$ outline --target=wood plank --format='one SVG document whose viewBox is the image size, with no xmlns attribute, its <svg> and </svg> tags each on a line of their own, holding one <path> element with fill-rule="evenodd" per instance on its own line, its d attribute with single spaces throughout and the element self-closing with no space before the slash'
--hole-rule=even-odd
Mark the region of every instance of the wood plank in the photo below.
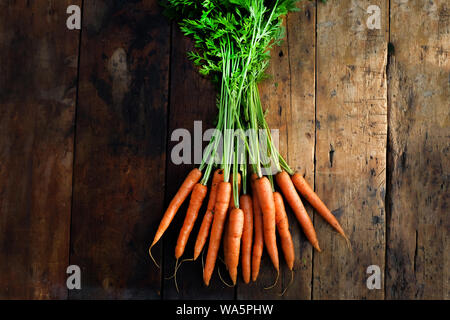
<svg viewBox="0 0 450 320">
<path fill-rule="evenodd" d="M 314 104 L 315 86 L 315 2 L 303 2 L 299 6 L 302 11 L 288 14 L 286 21 L 287 40 L 278 48 L 274 48 L 268 71 L 270 78 L 261 84 L 260 91 L 263 106 L 268 109 L 267 120 L 270 128 L 279 130 L 279 149 L 281 153 L 291 165 L 293 169 L 313 177 L 314 171 L 314 128 L 315 108 Z M 277 286 L 271 290 L 263 290 L 274 281 L 275 273 L 269 258 L 265 251 L 258 281 L 249 285 L 239 282 L 237 294 L 238 299 L 309 299 L 311 295 L 312 258 L 311 249 L 295 217 L 286 202 L 291 233 L 294 241 L 296 257 L 294 265 L 295 276 L 294 281 L 284 295 L 280 295 L 289 283 L 291 278 L 290 270 L 286 267 L 280 245 L 279 251 L 281 270 L 280 280 Z"/>
<path fill-rule="evenodd" d="M 69 260 L 70 206 L 72 189 L 73 135 L 79 38 L 79 32 L 66 29 L 66 9 L 69 4 L 81 5 L 81 1 L 13 1 L 0 3 L 0 93 L 0 284 L 0 299 L 65 299 L 67 295 L 66 280 L 66 270 Z"/>
<path fill-rule="evenodd" d="M 317 96 L 316 117 L 317 121 L 316 150 L 316 189 L 318 194 L 334 213 L 352 241 L 353 252 L 349 251 L 343 239 L 316 213 L 314 220 L 322 253 L 314 252 L 313 281 L 313 299 L 382 299 L 384 295 L 383 290 L 370 290 L 366 287 L 367 269 L 370 265 L 377 265 L 384 271 L 385 259 L 385 175 L 386 153 L 387 118 L 386 68 L 388 24 L 388 0 L 355 1 L 329 1 L 325 4 L 318 3 L 317 34 Z M 381 12 L 381 30 L 369 30 L 365 24 L 369 16 L 366 11 L 369 5 L 377 5 Z"/>
<path fill-rule="evenodd" d="M 448 218 L 450 165 L 449 153 L 450 121 L 449 107 L 450 97 L 449 83 L 450 61 L 450 9 L 448 1 L 417 2 L 411 1 L 393 2 L 391 4 L 391 41 L 394 48 L 389 67 L 389 166 L 389 187 L 388 201 L 390 210 L 387 249 L 386 299 L 450 299 L 449 235 L 450 222 Z"/>
<path fill-rule="evenodd" d="M 191 162 L 194 163 L 194 121 L 201 121 L 201 135 L 205 130 L 215 127 L 213 123 L 217 115 L 216 98 L 217 92 L 210 79 L 201 76 L 197 69 L 187 57 L 187 52 L 193 49 L 192 41 L 181 33 L 178 26 L 174 22 L 173 27 L 171 62 L 170 107 L 167 158 L 167 181 L 166 207 L 177 191 L 180 185 L 190 170 L 200 164 L 175 164 L 170 157 L 174 146 L 180 142 L 171 140 L 171 136 L 175 129 L 187 129 L 192 137 L 192 147 Z M 185 262 L 179 270 L 177 277 L 179 292 L 176 291 L 174 280 L 163 280 L 163 299 L 234 299 L 234 289 L 226 287 L 220 280 L 217 271 L 217 266 L 220 266 L 223 276 L 226 274 L 222 264 L 218 261 L 208 288 L 203 283 L 201 256 L 196 262 Z M 181 208 L 164 236 L 164 276 L 168 277 L 173 273 L 175 264 L 175 247 L 179 231 L 183 223 L 188 203 L 188 199 Z M 193 248 L 206 207 L 206 200 L 199 214 L 198 219 L 188 241 L 183 258 L 191 258 L 193 254 Z M 206 259 L 207 241 L 204 251 L 204 259 Z M 207 147 L 205 142 L 202 147 Z"/>
<path fill-rule="evenodd" d="M 75 174 L 72 217 L 71 263 L 80 266 L 82 271 L 82 290 L 70 293 L 70 298 L 95 299 L 156 299 L 160 297 L 160 272 L 153 264 L 148 255 L 148 248 L 163 209 L 167 112 L 170 26 L 162 15 L 157 1 L 128 1 L 87 1 L 84 8 L 80 71 L 80 89 L 76 133 Z M 154 250 L 154 255 L 160 260 L 160 252 Z"/>
<path fill-rule="evenodd" d="M 287 126 L 287 137 L 286 158 L 292 169 L 304 175 L 310 184 L 314 186 L 315 121 L 315 68 L 316 60 L 315 55 L 316 43 L 316 3 L 304 0 L 301 5 L 301 12 L 293 13 L 288 16 L 288 35 L 290 78 L 290 107 L 286 113 L 285 122 Z M 311 299 L 312 269 L 312 249 L 291 209 L 289 217 L 291 231 L 294 241 L 296 257 L 294 266 L 295 278 L 293 283 L 284 296 L 285 299 L 299 299 L 304 300 Z M 312 208 L 304 202 L 309 215 L 312 216 Z M 288 273 L 285 273 L 285 283 L 288 283 Z M 285 200 L 285 206 L 289 206 Z"/>
</svg>

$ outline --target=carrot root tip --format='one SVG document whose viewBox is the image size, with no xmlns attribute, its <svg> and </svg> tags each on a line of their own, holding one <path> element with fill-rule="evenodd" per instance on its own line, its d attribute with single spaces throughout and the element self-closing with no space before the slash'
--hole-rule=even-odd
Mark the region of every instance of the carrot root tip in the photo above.
<svg viewBox="0 0 450 320">
<path fill-rule="evenodd" d="M 279 278 L 280 273 L 278 269 L 277 271 L 277 276 L 274 283 L 268 287 L 263 288 L 266 290 L 267 290 L 271 289 L 276 286 Z"/>
<path fill-rule="evenodd" d="M 176 277 L 179 266 L 178 263 L 179 259 L 176 260 L 174 275 L 174 282 L 177 293 L 179 293 L 179 290 L 177 282 L 177 277 Z M 181 263 L 180 264 L 181 266 Z"/>
<path fill-rule="evenodd" d="M 202 258 L 201 256 L 202 264 L 202 271 L 204 274 L 204 249 L 202 252 Z"/>
<path fill-rule="evenodd" d="M 221 275 L 220 268 L 218 268 L 218 272 L 220 280 L 224 283 L 222 284 L 224 284 L 228 287 L 234 287 L 234 285 L 231 285 L 226 282 Z"/>
<path fill-rule="evenodd" d="M 155 243 L 154 243 L 150 246 L 149 250 L 149 254 L 152 260 L 157 267 L 159 270 L 160 268 L 160 266 L 156 261 L 151 252 L 151 250 Z"/>
<path fill-rule="evenodd" d="M 178 265 L 177 267 L 178 260 L 177 258 L 177 262 L 175 266 L 174 274 L 172 276 L 165 278 L 165 280 L 169 280 L 175 277 L 178 270 L 184 262 L 189 261 L 195 261 L 191 258 L 185 258 L 187 259 L 183 259 Z"/>
<path fill-rule="evenodd" d="M 290 269 L 291 273 L 291 277 L 290 281 L 286 287 L 280 295 L 281 296 L 283 296 L 286 292 L 290 286 L 293 282 L 294 278 L 294 270 L 292 269 Z"/>
<path fill-rule="evenodd" d="M 349 247 L 350 252 L 353 252 L 352 246 L 349 238 L 344 234 L 343 235 L 343 236 L 346 242 L 348 249 Z"/>
</svg>

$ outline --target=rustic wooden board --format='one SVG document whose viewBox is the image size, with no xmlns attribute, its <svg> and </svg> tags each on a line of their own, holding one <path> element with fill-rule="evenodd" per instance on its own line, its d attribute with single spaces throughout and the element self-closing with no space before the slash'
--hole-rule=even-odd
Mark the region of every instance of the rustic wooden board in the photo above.
<svg viewBox="0 0 450 320">
<path fill-rule="evenodd" d="M 450 299 L 449 234 L 449 129 L 450 18 L 448 1 L 357 0 L 302 1 L 300 12 L 287 15 L 287 41 L 279 48 L 274 48 L 268 73 L 272 76 L 259 87 L 271 128 L 279 129 L 280 150 L 294 169 L 303 174 L 338 218 L 352 240 L 353 252 L 348 251 L 342 238 L 314 213 L 314 221 L 323 253 L 313 252 L 290 209 L 288 214 L 296 250 L 295 281 L 283 297 L 278 296 L 290 280 L 280 249 L 281 278 L 273 290 L 263 290 L 276 279 L 273 266 L 264 252 L 260 280 L 247 286 L 240 281 L 235 289 L 222 284 L 215 270 L 210 288 L 203 286 L 201 261 L 184 263 L 178 273 L 179 294 L 172 280 L 163 279 L 173 273 L 175 244 L 187 207 L 183 206 L 153 253 L 163 268 L 159 271 L 146 253 L 166 206 L 194 164 L 175 165 L 170 153 L 177 142 L 170 139 L 174 129 L 185 128 L 193 135 L 195 119 L 202 121 L 202 129 L 213 127 L 217 110 L 215 104 L 216 91 L 209 79 L 202 78 L 185 55 L 193 44 L 162 16 L 157 1 L 84 1 L 83 34 L 66 29 L 67 5 L 82 5 L 83 1 L 18 1 L 0 2 L 0 246 L 0 299 L 102 299 L 106 298 L 139 299 Z M 66 266 L 77 263 L 82 269 L 82 291 L 66 291 Z M 381 291 L 366 289 L 366 268 L 374 263 L 384 272 Z M 382 30 L 367 30 L 368 5 L 380 6 Z M 184 258 L 191 257 L 204 207 L 188 244 Z M 313 214 L 311 207 L 305 202 L 308 213 Z M 226 279 L 225 268 L 218 262 Z"/>
<path fill-rule="evenodd" d="M 24 1 L 0 2 L 0 195 L 0 299 L 63 299 L 67 296 L 66 279 L 66 270 L 69 260 L 70 209 L 72 189 L 73 135 L 78 54 L 79 31 L 71 31 L 66 28 L 66 11 L 69 1 L 44 1 L 34 2 Z M 80 5 L 81 1 L 74 0 L 69 3 Z"/>
<path fill-rule="evenodd" d="M 148 255 L 148 249 L 160 218 L 158 213 L 163 210 L 166 136 L 166 124 L 168 97 L 170 26 L 161 14 L 161 10 L 156 1 L 135 1 L 131 3 L 120 1 L 86 1 L 84 7 L 82 40 L 80 58 L 79 101 L 77 115 L 71 250 L 70 262 L 82 268 L 82 290 L 70 293 L 70 298 L 95 299 L 114 298 L 129 299 L 160 298 L 160 271 L 155 268 Z M 154 250 L 154 255 L 160 260 L 160 252 Z"/>
<path fill-rule="evenodd" d="M 217 115 L 216 98 L 217 92 L 210 79 L 202 77 L 187 57 L 186 53 L 194 48 L 192 42 L 181 33 L 178 26 L 174 22 L 173 27 L 171 58 L 171 75 L 170 98 L 166 183 L 167 182 L 166 207 L 175 194 L 186 176 L 191 169 L 200 165 L 194 155 L 194 121 L 201 121 L 202 129 L 200 133 L 200 140 L 204 131 L 210 128 L 214 128 L 214 121 Z M 163 280 L 163 299 L 234 299 L 234 289 L 226 287 L 220 280 L 217 271 L 217 265 L 221 268 L 223 277 L 226 273 L 222 263 L 218 260 L 209 288 L 203 284 L 201 256 L 196 262 L 185 262 L 179 270 L 177 277 L 179 292 L 176 291 L 174 280 Z M 188 198 L 179 210 L 171 226 L 167 231 L 164 237 L 164 277 L 168 277 L 173 274 L 175 263 L 175 248 L 179 231 L 183 223 L 189 200 Z M 172 148 L 180 142 L 171 140 L 171 136 L 175 129 L 187 129 L 192 137 L 191 154 L 191 163 L 198 162 L 194 164 L 175 164 L 171 158 Z M 198 219 L 192 231 L 183 258 L 192 258 L 194 245 L 203 216 L 206 209 L 207 198 L 199 214 Z M 208 241 L 204 249 L 204 259 L 206 259 Z M 162 217 L 163 211 L 156 215 Z M 206 143 L 202 143 L 205 148 Z"/>
<path fill-rule="evenodd" d="M 385 210 L 384 206 L 387 120 L 386 66 L 388 31 L 388 1 L 383 0 L 371 1 L 347 1 L 329 1 L 325 4 L 318 4 L 317 33 L 317 94 L 316 117 L 317 121 L 316 150 L 316 189 L 318 194 L 337 217 L 352 241 L 353 252 L 349 251 L 343 239 L 316 213 L 314 221 L 323 253 L 314 252 L 313 281 L 313 299 L 383 299 L 384 290 L 369 290 L 366 286 L 366 268 L 371 265 L 377 265 L 384 271 L 385 259 Z M 369 30 L 366 25 L 367 16 L 366 9 L 369 5 L 377 5 L 381 10 L 381 30 Z"/>
<path fill-rule="evenodd" d="M 449 207 L 449 192 L 450 164 L 449 155 L 450 117 L 449 110 L 450 96 L 449 83 L 450 61 L 450 9 L 448 1 L 419 2 L 411 1 L 393 1 L 391 5 L 391 32 L 390 38 L 393 45 L 389 68 L 389 169 L 388 201 L 390 210 L 387 249 L 386 299 L 450 299 L 449 235 L 450 221 L 448 217 Z"/>
<path fill-rule="evenodd" d="M 288 33 L 290 88 L 290 107 L 283 122 L 287 125 L 287 136 L 286 159 L 293 170 L 302 173 L 309 183 L 314 186 L 315 121 L 315 97 L 316 37 L 316 3 L 304 1 L 300 6 L 301 12 L 289 14 L 287 18 Z M 296 258 L 294 266 L 295 278 L 293 283 L 284 296 L 285 299 L 311 299 L 312 269 L 312 247 L 307 240 L 300 226 L 291 210 L 289 209 L 290 230 L 294 240 Z M 312 209 L 305 202 L 305 206 L 308 212 L 312 217 Z M 285 285 L 290 277 L 285 273 Z M 285 200 L 285 206 L 289 206 Z"/>
<path fill-rule="evenodd" d="M 291 165 L 292 169 L 312 176 L 314 172 L 314 160 L 315 76 L 315 2 L 303 2 L 299 7 L 302 11 L 289 14 L 286 19 L 286 41 L 279 47 L 274 48 L 271 54 L 272 58 L 267 72 L 270 77 L 261 84 L 260 91 L 263 107 L 268 108 L 267 119 L 270 128 L 279 130 L 279 151 Z M 292 275 L 285 264 L 280 245 L 279 252 L 281 271 L 279 282 L 276 287 L 270 290 L 263 290 L 274 281 L 275 275 L 274 269 L 267 254 L 263 254 L 263 261 L 258 281 L 249 285 L 239 282 L 237 293 L 237 299 L 309 299 L 311 295 L 312 257 L 310 247 L 286 201 L 285 205 L 288 211 L 290 224 L 290 230 L 294 241 L 296 257 L 294 266 L 295 276 L 294 281 L 284 295 L 280 296 L 290 281 Z"/>
</svg>

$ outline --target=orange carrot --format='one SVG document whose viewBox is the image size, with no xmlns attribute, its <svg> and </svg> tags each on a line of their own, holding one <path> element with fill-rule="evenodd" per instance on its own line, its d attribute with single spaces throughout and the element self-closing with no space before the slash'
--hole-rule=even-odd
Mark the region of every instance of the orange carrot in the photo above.
<svg viewBox="0 0 450 320">
<path fill-rule="evenodd" d="M 229 219 L 227 219 L 225 224 L 224 233 L 224 244 L 223 248 L 224 254 L 224 261 L 227 269 L 227 271 L 229 267 L 228 254 L 228 242 L 225 240 L 228 236 L 229 223 Z M 229 216 L 232 210 L 235 208 L 234 195 L 233 179 L 233 175 L 231 172 L 230 176 L 231 190 L 231 195 L 227 216 Z M 238 188 L 238 195 L 240 194 L 241 182 L 241 176 L 238 172 L 237 178 Z"/>
<path fill-rule="evenodd" d="M 200 208 L 207 193 L 207 186 L 197 183 L 194 187 L 192 192 L 190 201 L 183 225 L 180 231 L 175 250 L 175 258 L 178 259 L 183 255 L 185 248 L 187 242 L 191 231 L 197 218 Z"/>
<path fill-rule="evenodd" d="M 217 191 L 213 222 L 211 229 L 207 255 L 205 265 L 203 272 L 203 277 L 204 283 L 208 286 L 214 269 L 217 256 L 219 249 L 228 207 L 231 196 L 231 184 L 228 182 L 221 182 L 218 187 Z"/>
<path fill-rule="evenodd" d="M 235 208 L 234 196 L 233 183 L 232 186 L 232 190 L 230 202 L 229 207 L 229 211 L 230 211 Z M 238 195 L 240 194 L 241 186 L 241 176 L 238 172 L 237 178 L 238 186 Z M 231 174 L 230 177 L 230 182 L 233 181 L 233 174 Z"/>
<path fill-rule="evenodd" d="M 263 177 L 255 180 L 255 186 L 258 196 L 260 206 L 262 211 L 263 223 L 264 241 L 268 253 L 277 272 L 279 272 L 279 262 L 278 251 L 276 243 L 276 236 L 275 207 L 272 189 L 270 182 L 267 177 Z"/>
<path fill-rule="evenodd" d="M 244 224 L 244 212 L 238 208 L 234 208 L 230 213 L 228 221 L 228 227 L 226 241 L 227 245 L 226 258 L 228 268 L 230 276 L 234 285 L 236 284 L 237 274 L 237 269 L 239 261 L 239 257 L 241 240 Z"/>
<path fill-rule="evenodd" d="M 287 172 L 283 171 L 276 175 L 276 179 L 277 183 L 281 189 L 284 196 L 291 207 L 305 234 L 310 243 L 320 252 L 321 251 L 319 245 L 316 233 L 311 219 L 307 213 L 299 196 Z"/>
<path fill-rule="evenodd" d="M 231 211 L 229 206 L 226 220 L 225 221 L 223 235 L 223 245 L 224 261 L 227 271 L 229 268 L 229 259 L 228 261 L 229 255 L 228 244 L 229 226 L 229 217 L 230 213 L 232 210 Z"/>
<path fill-rule="evenodd" d="M 214 207 L 216 200 L 216 196 L 218 184 L 223 180 L 223 170 L 217 169 L 214 173 L 212 181 L 211 187 L 207 209 L 202 222 L 196 241 L 194 248 L 194 260 L 196 260 L 200 254 L 203 248 L 207 238 L 209 234 L 210 228 L 213 218 L 213 213 Z"/>
<path fill-rule="evenodd" d="M 301 174 L 296 173 L 291 177 L 292 181 L 297 189 L 302 195 L 315 209 L 335 230 L 345 238 L 348 243 L 350 242 L 344 231 L 335 217 L 309 185 Z"/>
<path fill-rule="evenodd" d="M 207 239 L 209 235 L 210 227 L 212 223 L 213 219 L 213 214 L 211 211 L 207 211 L 205 214 L 200 227 L 196 242 L 194 248 L 194 258 L 193 256 L 194 261 L 196 260 L 202 251 Z"/>
<path fill-rule="evenodd" d="M 254 239 L 252 253 L 252 260 L 251 264 L 252 272 L 252 281 L 256 281 L 259 273 L 260 267 L 261 258 L 263 250 L 264 241 L 263 236 L 263 223 L 261 211 L 258 198 L 254 184 L 253 176 L 251 185 L 253 193 L 253 199 L 254 221 Z"/>
<path fill-rule="evenodd" d="M 288 268 L 292 271 L 294 266 L 295 256 L 294 246 L 289 228 L 288 220 L 282 196 L 279 192 L 274 192 L 274 196 L 276 216 L 276 224 L 278 232 L 280 237 L 281 245 Z"/>
<path fill-rule="evenodd" d="M 149 253 L 155 263 L 156 263 L 151 254 L 151 250 L 153 246 L 157 243 L 165 231 L 166 231 L 177 212 L 179 208 L 184 201 L 191 192 L 195 185 L 200 179 L 202 175 L 201 171 L 195 167 L 188 175 L 185 179 L 183 183 L 176 194 L 171 201 L 160 223 L 156 233 L 153 241 L 149 249 Z"/>
<path fill-rule="evenodd" d="M 241 257 L 242 263 L 242 270 L 244 282 L 247 284 L 250 282 L 251 272 L 251 255 L 253 232 L 253 210 L 252 199 L 250 195 L 242 195 L 240 198 L 240 207 L 244 213 L 244 227 L 242 237 L 242 253 Z"/>
</svg>

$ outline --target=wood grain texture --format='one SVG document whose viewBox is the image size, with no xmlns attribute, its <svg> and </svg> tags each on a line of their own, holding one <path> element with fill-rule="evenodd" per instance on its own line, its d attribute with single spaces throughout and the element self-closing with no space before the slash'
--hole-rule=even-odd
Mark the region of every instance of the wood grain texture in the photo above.
<svg viewBox="0 0 450 320">
<path fill-rule="evenodd" d="M 161 10 L 156 1 L 86 1 L 83 16 L 83 29 L 81 51 L 79 89 L 79 103 L 77 112 L 75 173 L 72 218 L 71 263 L 79 265 L 82 271 L 82 291 L 71 291 L 70 298 L 83 299 L 160 299 L 160 272 L 153 264 L 148 255 L 148 249 L 160 218 L 158 213 L 163 209 L 166 137 L 166 124 L 168 96 L 169 44 L 170 26 L 161 14 Z M 160 253 L 155 249 L 154 255 L 160 260 Z"/>
<path fill-rule="evenodd" d="M 393 47 L 389 68 L 389 173 L 389 222 L 387 252 L 386 299 L 450 299 L 449 232 L 450 228 L 449 211 L 449 196 L 450 162 L 449 158 L 450 116 L 450 86 L 449 82 L 450 66 L 450 7 L 448 1 L 417 2 L 411 1 L 393 1 L 391 8 L 391 40 Z"/>
<path fill-rule="evenodd" d="M 201 142 L 204 131 L 210 128 L 214 128 L 214 121 L 217 115 L 216 98 L 217 92 L 210 79 L 201 76 L 186 55 L 193 47 L 192 41 L 184 36 L 174 22 L 172 39 L 171 66 L 170 106 L 168 133 L 167 166 L 166 179 L 167 184 L 166 201 L 166 207 L 177 191 L 187 174 L 194 166 L 198 167 L 201 157 L 196 157 L 194 150 L 196 149 L 194 139 Z M 234 289 L 226 287 L 219 279 L 217 268 L 220 267 L 224 277 L 227 273 L 223 264 L 218 259 L 209 287 L 203 284 L 201 255 L 195 262 L 184 262 L 178 273 L 177 278 L 179 290 L 177 293 L 173 279 L 163 280 L 163 299 L 234 299 Z M 164 236 L 164 259 L 163 276 L 168 277 L 173 274 L 175 265 L 175 248 L 179 232 L 183 223 L 189 201 L 188 198 L 180 208 L 170 227 Z M 172 141 L 172 133 L 178 129 L 183 129 L 188 131 L 192 139 L 190 160 L 191 164 L 175 164 L 171 155 L 179 141 Z M 192 258 L 194 245 L 203 216 L 206 210 L 207 198 L 200 211 L 195 225 L 192 231 L 182 259 Z M 201 121 L 201 130 L 194 132 L 194 121 Z M 204 258 L 205 260 L 209 238 L 204 247 Z M 163 211 L 156 215 L 162 217 Z M 208 184 L 209 189 L 211 182 L 212 175 Z M 202 142 L 203 147 L 206 147 L 206 142 Z M 220 251 L 219 255 L 223 257 Z"/>
<path fill-rule="evenodd" d="M 318 4 L 317 33 L 317 96 L 316 117 L 317 121 L 316 166 L 316 189 L 319 196 L 334 213 L 351 240 L 353 247 L 353 253 L 347 248 L 344 240 L 316 213 L 314 220 L 322 253 L 314 253 L 313 284 L 313 299 L 383 299 L 384 290 L 369 290 L 366 286 L 366 268 L 371 265 L 377 265 L 384 271 L 385 259 L 385 214 L 384 201 L 386 189 L 385 184 L 387 117 L 386 69 L 388 22 L 387 15 L 388 1 L 345 1 L 329 1 L 325 4 Z M 369 5 L 377 5 L 381 10 L 381 30 L 369 30 L 366 25 L 367 16 L 366 9 Z"/>
<path fill-rule="evenodd" d="M 67 296 L 66 279 L 66 270 L 69 260 L 70 209 L 72 189 L 73 133 L 76 89 L 79 31 L 71 31 L 66 28 L 66 11 L 69 1 L 13 1 L 1 1 L 0 6 L 0 282 L 0 299 L 63 299 Z M 80 5 L 82 1 L 70 1 L 70 4 Z"/>
<path fill-rule="evenodd" d="M 173 273 L 175 244 L 186 212 L 188 199 L 153 252 L 163 269 L 156 268 L 146 253 L 166 207 L 193 164 L 174 164 L 170 154 L 178 141 L 170 141 L 174 129 L 185 128 L 193 137 L 195 120 L 202 120 L 202 131 L 215 125 L 217 91 L 208 79 L 201 77 L 186 56 L 193 44 L 163 16 L 156 0 L 107 0 L 84 1 L 82 33 L 66 29 L 67 5 L 83 5 L 81 0 L 0 1 L 0 299 L 427 299 L 450 299 L 449 200 L 450 102 L 450 9 L 448 1 L 356 0 L 301 1 L 301 12 L 290 13 L 285 20 L 287 38 L 281 47 L 274 48 L 268 72 L 272 77 L 259 86 L 264 108 L 268 109 L 268 124 L 279 131 L 280 150 L 292 168 L 302 174 L 337 217 L 354 245 L 351 253 L 343 240 L 304 200 L 308 213 L 312 215 L 323 253 L 314 253 L 286 202 L 296 256 L 294 282 L 283 297 L 279 297 L 290 277 L 279 245 L 281 276 L 276 288 L 263 290 L 275 280 L 275 272 L 266 251 L 263 256 L 258 282 L 245 285 L 240 278 L 237 288 L 228 288 L 220 281 L 216 268 L 209 288 L 203 286 L 201 257 L 198 262 L 185 262 L 178 272 L 179 294 L 172 280 L 163 279 Z M 70 263 L 82 268 L 82 290 L 67 292 L 66 269 Z M 367 266 L 377 264 L 383 273 L 382 290 L 367 290 Z M 369 4 L 381 7 L 381 30 L 369 30 L 366 25 Z M 183 258 L 190 258 L 200 223 L 207 205 L 202 206 Z M 224 277 L 229 278 L 222 262 L 217 261 Z"/>
<path fill-rule="evenodd" d="M 315 97 L 316 31 L 316 3 L 308 1 L 303 1 L 300 6 L 301 11 L 289 14 L 287 20 L 289 59 L 290 91 L 290 107 L 286 113 L 284 121 L 287 127 L 287 136 L 286 159 L 293 170 L 302 173 L 309 183 L 314 186 L 315 111 Z M 290 228 L 294 242 L 296 257 L 294 265 L 295 276 L 294 281 L 284 296 L 285 299 L 311 299 L 312 269 L 312 247 L 306 238 L 293 212 L 285 200 L 285 202 L 289 215 Z M 312 216 L 312 209 L 307 203 L 303 201 L 309 215 Z M 289 279 L 286 272 L 286 279 Z"/>
</svg>

